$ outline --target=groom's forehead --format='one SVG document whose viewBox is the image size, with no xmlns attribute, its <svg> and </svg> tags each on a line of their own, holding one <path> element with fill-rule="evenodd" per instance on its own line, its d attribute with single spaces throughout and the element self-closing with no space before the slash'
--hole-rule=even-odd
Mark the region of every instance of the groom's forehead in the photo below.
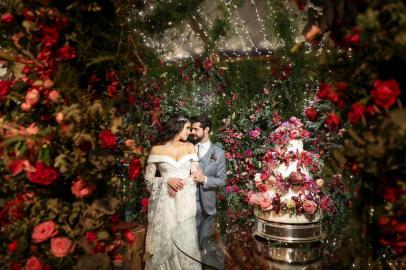
<svg viewBox="0 0 406 270">
<path fill-rule="evenodd" d="M 201 122 L 193 122 L 192 125 L 192 127 L 197 128 L 201 127 Z"/>
</svg>

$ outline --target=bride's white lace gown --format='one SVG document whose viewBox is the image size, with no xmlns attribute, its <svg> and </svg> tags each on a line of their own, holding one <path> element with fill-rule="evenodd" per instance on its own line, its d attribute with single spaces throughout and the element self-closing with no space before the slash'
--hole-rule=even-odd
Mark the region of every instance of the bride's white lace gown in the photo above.
<svg viewBox="0 0 406 270">
<path fill-rule="evenodd" d="M 188 154 L 177 161 L 168 156 L 160 155 L 150 155 L 147 162 L 145 177 L 147 187 L 151 193 L 148 210 L 148 226 L 146 240 L 146 252 L 147 256 L 151 256 L 146 261 L 146 269 L 151 270 L 159 270 L 196 269 L 201 270 L 200 264 L 191 259 L 178 250 L 173 243 L 171 236 L 173 231 L 178 224 L 196 215 L 196 185 L 190 175 L 198 168 L 198 158 L 196 154 Z M 176 197 L 169 197 L 167 180 L 173 177 L 180 178 L 185 180 L 186 184 L 182 190 L 177 192 Z M 192 225 L 189 230 L 184 232 L 189 244 L 198 246 L 197 239 L 196 225 Z M 157 169 L 161 173 L 160 177 L 155 177 Z"/>
</svg>

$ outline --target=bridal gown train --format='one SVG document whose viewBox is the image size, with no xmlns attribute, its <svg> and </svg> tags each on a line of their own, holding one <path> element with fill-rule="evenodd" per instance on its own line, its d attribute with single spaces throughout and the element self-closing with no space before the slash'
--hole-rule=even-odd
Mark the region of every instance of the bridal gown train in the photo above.
<svg viewBox="0 0 406 270">
<path fill-rule="evenodd" d="M 160 155 L 150 155 L 147 162 L 145 177 L 147 187 L 151 193 L 149 202 L 148 213 L 148 226 L 146 240 L 146 253 L 149 257 L 146 261 L 146 265 L 145 269 L 152 270 L 179 270 L 183 269 L 192 270 L 201 270 L 201 265 L 178 250 L 174 244 L 171 237 L 176 226 L 180 223 L 196 215 L 196 185 L 191 177 L 191 173 L 198 169 L 198 159 L 196 154 L 188 154 L 177 161 L 168 156 Z M 176 197 L 170 197 L 168 191 L 167 180 L 173 177 L 180 178 L 185 180 L 186 184 L 182 190 L 177 192 Z M 184 239 L 187 239 L 188 245 L 196 245 L 195 251 L 198 252 L 197 232 L 195 224 L 191 224 L 190 228 L 184 232 Z M 161 173 L 160 177 L 155 176 L 157 169 Z M 194 258 L 196 258 L 200 254 L 194 254 Z"/>
</svg>

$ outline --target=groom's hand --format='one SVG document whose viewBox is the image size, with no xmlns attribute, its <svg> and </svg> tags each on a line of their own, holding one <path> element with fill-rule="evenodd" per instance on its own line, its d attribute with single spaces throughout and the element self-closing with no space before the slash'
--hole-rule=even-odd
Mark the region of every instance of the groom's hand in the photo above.
<svg viewBox="0 0 406 270">
<path fill-rule="evenodd" d="M 175 191 L 176 192 L 182 189 L 183 189 L 184 184 L 185 184 L 183 180 L 179 178 L 169 178 L 167 183 L 168 183 L 169 188 Z"/>
<path fill-rule="evenodd" d="M 203 173 L 199 167 L 196 172 L 193 173 L 193 177 L 194 181 L 200 183 L 204 183 L 206 181 L 206 177 Z"/>
</svg>

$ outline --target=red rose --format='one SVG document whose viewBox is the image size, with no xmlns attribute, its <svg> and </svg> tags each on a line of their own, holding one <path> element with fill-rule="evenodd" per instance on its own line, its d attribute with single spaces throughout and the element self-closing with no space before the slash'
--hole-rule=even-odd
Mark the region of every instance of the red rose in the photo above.
<svg viewBox="0 0 406 270">
<path fill-rule="evenodd" d="M 318 116 L 318 114 L 316 110 L 312 107 L 308 107 L 305 111 L 305 114 L 307 118 L 311 121 L 316 121 L 316 120 Z"/>
<path fill-rule="evenodd" d="M 117 139 L 115 135 L 109 130 L 102 130 L 99 135 L 99 138 L 101 142 L 102 147 L 106 148 L 113 149 L 116 147 L 117 143 Z"/>
<path fill-rule="evenodd" d="M 116 81 L 112 82 L 112 83 L 108 85 L 107 90 L 107 95 L 112 98 L 116 96 L 118 91 L 117 89 L 119 85 L 119 82 L 117 81 Z"/>
<path fill-rule="evenodd" d="M 85 236 L 88 242 L 91 243 L 92 243 L 97 240 L 97 234 L 94 232 L 87 232 Z"/>
<path fill-rule="evenodd" d="M 135 234 L 131 231 L 130 230 L 126 230 L 124 233 L 124 237 L 129 243 L 133 243 L 136 239 L 136 238 Z"/>
<path fill-rule="evenodd" d="M 324 100 L 324 99 L 328 99 L 329 94 L 334 91 L 333 90 L 332 85 L 329 83 L 321 83 L 319 87 L 319 89 L 316 95 L 317 95 L 318 98 Z"/>
<path fill-rule="evenodd" d="M 63 59 L 64 60 L 70 60 L 76 58 L 76 49 L 74 47 L 70 46 L 67 44 L 66 44 L 60 48 L 58 52 L 59 52 L 59 57 Z"/>
<path fill-rule="evenodd" d="M 142 210 L 143 212 L 147 212 L 149 203 L 149 199 L 148 198 L 145 198 L 141 199 Z"/>
<path fill-rule="evenodd" d="M 12 13 L 8 12 L 7 12 L 1 15 L 1 21 L 4 23 L 10 24 L 14 22 L 14 15 Z"/>
<path fill-rule="evenodd" d="M 205 70 L 209 70 L 213 68 L 213 61 L 212 63 L 211 59 L 206 59 L 204 62 L 204 66 Z"/>
<path fill-rule="evenodd" d="M 24 9 L 23 14 L 24 18 L 27 20 L 31 21 L 35 20 L 35 16 L 34 12 L 28 9 Z"/>
<path fill-rule="evenodd" d="M 362 118 L 364 115 L 366 110 L 364 105 L 358 102 L 352 105 L 352 109 L 349 113 L 349 119 L 350 123 L 354 125 L 358 123 Z"/>
<path fill-rule="evenodd" d="M 46 47 L 50 47 L 57 43 L 59 39 L 59 31 L 55 28 L 57 27 L 42 26 L 42 29 L 43 37 L 41 41 Z"/>
<path fill-rule="evenodd" d="M 347 90 L 348 86 L 346 83 L 342 82 L 337 82 L 335 85 L 337 91 L 341 92 L 345 92 Z"/>
<path fill-rule="evenodd" d="M 128 174 L 129 179 L 131 180 L 135 180 L 141 173 L 141 163 L 139 159 L 137 158 L 132 158 L 130 162 Z"/>
<path fill-rule="evenodd" d="M 17 240 L 13 240 L 12 242 L 7 245 L 7 250 L 11 253 L 15 251 L 16 251 L 17 247 Z"/>
<path fill-rule="evenodd" d="M 32 172 L 27 172 L 27 176 L 30 182 L 43 185 L 49 185 L 53 183 L 57 178 L 59 178 L 60 174 L 57 170 L 52 167 L 48 166 L 44 163 L 41 161 L 36 163 L 34 167 L 36 171 Z"/>
<path fill-rule="evenodd" d="M 384 191 L 384 199 L 389 202 L 392 203 L 396 202 L 398 196 L 397 191 L 395 188 L 386 188 Z"/>
<path fill-rule="evenodd" d="M 397 233 L 405 235 L 406 233 L 406 222 L 400 222 L 394 226 L 393 230 Z"/>
<path fill-rule="evenodd" d="M 340 123 L 340 119 L 338 115 L 334 113 L 328 113 L 328 114 L 327 118 L 325 122 L 327 126 L 331 129 L 337 128 Z"/>
<path fill-rule="evenodd" d="M 22 266 L 20 263 L 16 262 L 11 262 L 9 265 L 9 269 L 12 270 L 21 270 Z"/>
<path fill-rule="evenodd" d="M 10 90 L 10 85 L 11 85 L 10 81 L 6 80 L 0 80 L 0 97 L 4 96 L 8 94 L 9 94 Z"/>
<path fill-rule="evenodd" d="M 372 116 L 378 113 L 379 113 L 379 109 L 375 106 L 377 105 L 368 105 L 366 108 L 366 113 L 368 116 Z"/>
<path fill-rule="evenodd" d="M 371 91 L 371 95 L 374 100 L 375 103 L 379 106 L 386 109 L 390 107 L 396 103 L 397 98 L 400 94 L 400 90 L 398 82 L 392 79 L 390 80 L 383 81 L 377 80 L 373 83 L 375 88 Z"/>
<path fill-rule="evenodd" d="M 25 269 L 34 270 L 41 270 L 43 269 L 43 265 L 41 261 L 37 258 L 34 255 L 27 260 L 25 267 Z"/>
</svg>

